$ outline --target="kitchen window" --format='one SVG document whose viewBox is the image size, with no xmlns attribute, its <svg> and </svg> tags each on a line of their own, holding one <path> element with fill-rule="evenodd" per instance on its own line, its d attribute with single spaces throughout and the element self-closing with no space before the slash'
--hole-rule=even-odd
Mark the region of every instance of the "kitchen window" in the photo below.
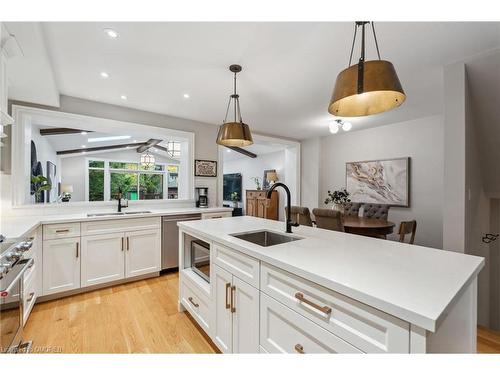
<svg viewBox="0 0 500 375">
<path fill-rule="evenodd" d="M 158 163 L 148 168 L 143 166 L 139 163 L 126 161 L 98 159 L 87 159 L 87 182 L 86 197 L 88 201 L 108 201 L 116 198 L 120 189 L 127 200 L 151 200 L 178 199 L 179 179 L 179 165 L 175 165 Z"/>
</svg>

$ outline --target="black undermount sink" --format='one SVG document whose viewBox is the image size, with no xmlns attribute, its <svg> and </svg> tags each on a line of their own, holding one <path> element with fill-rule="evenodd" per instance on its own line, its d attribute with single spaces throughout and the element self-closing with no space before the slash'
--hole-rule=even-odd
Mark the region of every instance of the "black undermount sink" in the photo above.
<svg viewBox="0 0 500 375">
<path fill-rule="evenodd" d="M 268 247 L 281 244 L 303 239 L 304 238 L 288 235 L 278 233 L 265 230 L 250 232 L 236 234 L 231 234 L 231 236 L 259 245 L 259 246 Z"/>
</svg>

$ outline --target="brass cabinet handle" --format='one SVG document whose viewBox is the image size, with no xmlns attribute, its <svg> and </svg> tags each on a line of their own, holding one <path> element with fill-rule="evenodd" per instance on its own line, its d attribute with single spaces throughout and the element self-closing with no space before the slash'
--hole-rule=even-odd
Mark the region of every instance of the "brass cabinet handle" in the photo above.
<svg viewBox="0 0 500 375">
<path fill-rule="evenodd" d="M 231 286 L 231 313 L 235 313 L 236 312 L 235 301 L 235 294 L 236 286 Z"/>
<path fill-rule="evenodd" d="M 59 233 L 67 233 L 71 231 L 68 229 L 59 229 L 54 232 Z"/>
<path fill-rule="evenodd" d="M 228 292 L 231 286 L 231 284 L 230 283 L 226 283 L 225 288 L 226 288 L 225 295 L 225 305 L 226 309 L 230 309 L 231 307 L 229 300 Z"/>
<path fill-rule="evenodd" d="M 29 302 L 33 300 L 35 293 L 33 292 L 32 291 L 29 295 L 28 299 L 27 297 L 27 302 Z"/>
<path fill-rule="evenodd" d="M 300 301 L 318 310 L 323 313 L 328 315 L 332 312 L 332 308 L 328 306 L 321 306 L 305 298 L 303 293 L 299 292 L 295 292 L 295 298 L 296 298 Z"/>
<path fill-rule="evenodd" d="M 191 304 L 195 307 L 199 307 L 199 304 L 198 304 L 194 302 L 192 297 L 189 297 L 188 299 Z"/>
<path fill-rule="evenodd" d="M 294 347 L 294 348 L 296 352 L 301 354 L 305 354 L 303 346 L 300 344 L 296 344 Z"/>
<path fill-rule="evenodd" d="M 79 256 L 79 242 L 76 242 L 76 258 L 80 257 Z"/>
<path fill-rule="evenodd" d="M 126 239 L 127 243 L 127 250 L 128 252 L 130 248 L 129 247 L 129 239 L 128 235 Z"/>
</svg>

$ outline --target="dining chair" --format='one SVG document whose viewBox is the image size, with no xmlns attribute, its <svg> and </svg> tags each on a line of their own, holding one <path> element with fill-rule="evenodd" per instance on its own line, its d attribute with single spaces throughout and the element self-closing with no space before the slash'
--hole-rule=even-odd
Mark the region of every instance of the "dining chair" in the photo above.
<svg viewBox="0 0 500 375">
<path fill-rule="evenodd" d="M 316 227 L 320 228 L 343 232 L 344 230 L 342 214 L 340 211 L 329 209 L 313 208 L 313 214 L 315 217 Z"/>
<path fill-rule="evenodd" d="M 291 206 L 291 213 L 290 217 L 293 223 L 294 223 L 305 226 L 313 226 L 310 211 L 308 207 L 295 206 Z M 285 216 L 287 213 L 287 207 L 285 207 Z"/>
<path fill-rule="evenodd" d="M 405 242 L 405 237 L 407 234 L 411 234 L 410 240 L 409 240 L 408 244 L 413 244 L 414 242 L 416 232 L 417 222 L 414 220 L 410 221 L 404 221 L 400 223 L 398 234 L 399 234 L 399 242 Z"/>
<path fill-rule="evenodd" d="M 368 218 L 387 220 L 390 206 L 385 204 L 378 204 L 364 203 L 363 206 L 363 217 Z"/>
<path fill-rule="evenodd" d="M 344 207 L 344 216 L 359 216 L 359 212 L 361 205 L 361 203 L 357 203 L 349 202 L 350 203 L 346 203 Z"/>
</svg>

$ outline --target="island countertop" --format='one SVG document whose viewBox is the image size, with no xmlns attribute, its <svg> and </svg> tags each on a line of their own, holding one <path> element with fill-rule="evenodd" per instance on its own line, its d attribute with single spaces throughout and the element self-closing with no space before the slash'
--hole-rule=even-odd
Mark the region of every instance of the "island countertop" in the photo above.
<svg viewBox="0 0 500 375">
<path fill-rule="evenodd" d="M 303 239 L 269 247 L 264 247 L 230 236 L 235 234 L 260 230 L 267 230 L 284 233 L 284 223 L 275 221 L 246 216 L 196 221 L 178 222 L 180 229 L 192 235 L 214 241 L 297 275 L 430 331 L 435 332 L 439 324 L 454 303 L 468 286 L 473 282 L 484 265 L 484 258 L 448 251 L 303 226 L 296 227 L 293 234 Z"/>
</svg>

